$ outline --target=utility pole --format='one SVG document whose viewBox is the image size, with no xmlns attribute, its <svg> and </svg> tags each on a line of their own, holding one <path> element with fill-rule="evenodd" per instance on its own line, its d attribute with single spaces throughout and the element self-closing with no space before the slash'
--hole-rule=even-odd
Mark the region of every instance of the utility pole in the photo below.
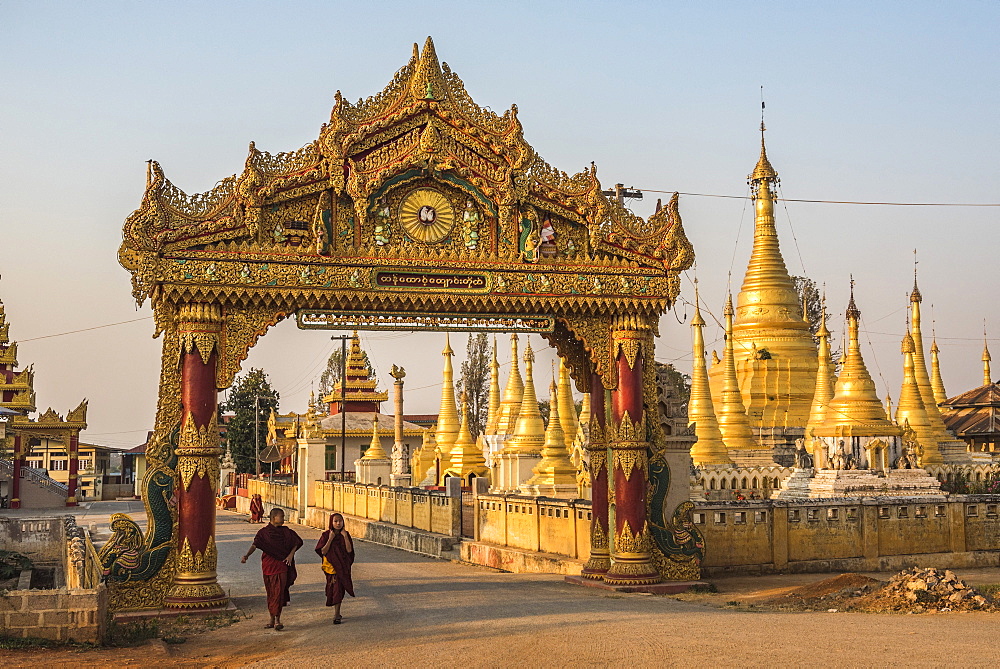
<svg viewBox="0 0 1000 669">
<path fill-rule="evenodd" d="M 613 190 L 605 190 L 601 192 L 608 197 L 614 197 L 623 207 L 625 204 L 625 199 L 643 199 L 643 192 L 633 187 L 627 188 L 621 183 L 616 183 Z"/>
<path fill-rule="evenodd" d="M 346 482 L 346 472 L 345 468 L 346 450 L 346 351 L 347 341 L 353 337 L 349 335 L 333 335 L 330 340 L 340 340 L 341 344 L 341 400 L 340 409 L 341 417 L 341 443 L 340 466 L 340 478 L 341 482 Z"/>
<path fill-rule="evenodd" d="M 259 396 L 255 395 L 254 401 L 255 409 L 255 449 L 256 457 L 255 455 L 256 467 L 256 478 L 260 479 L 262 472 L 260 456 L 259 439 Z"/>
</svg>

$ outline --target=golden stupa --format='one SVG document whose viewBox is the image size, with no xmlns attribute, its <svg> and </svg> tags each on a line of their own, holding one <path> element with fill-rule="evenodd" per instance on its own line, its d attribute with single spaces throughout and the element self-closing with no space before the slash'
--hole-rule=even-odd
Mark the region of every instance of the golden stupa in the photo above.
<svg viewBox="0 0 1000 669">
<path fill-rule="evenodd" d="M 691 449 L 691 459 L 696 466 L 711 465 L 732 465 L 733 461 L 728 454 L 720 429 L 711 395 L 705 359 L 704 330 L 705 322 L 701 314 L 697 280 L 695 280 L 695 311 L 691 321 L 693 345 L 693 364 L 688 406 L 688 419 L 694 430 L 696 441 Z"/>
<path fill-rule="evenodd" d="M 782 256 L 775 226 L 774 209 L 778 176 L 767 157 L 762 124 L 761 151 L 759 160 L 749 179 L 755 206 L 755 222 L 753 248 L 741 289 L 737 298 L 733 336 L 736 374 L 751 428 L 782 429 L 789 427 L 804 428 L 808 421 L 815 387 L 816 365 L 816 345 L 803 315 L 799 297 Z M 716 364 L 710 371 L 715 405 L 721 407 L 722 377 L 726 370 Z"/>
</svg>

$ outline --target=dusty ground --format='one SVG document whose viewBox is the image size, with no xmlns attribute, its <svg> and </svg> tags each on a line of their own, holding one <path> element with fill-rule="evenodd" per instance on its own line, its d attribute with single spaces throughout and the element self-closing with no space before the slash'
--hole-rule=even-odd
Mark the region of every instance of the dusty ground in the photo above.
<svg viewBox="0 0 1000 669">
<path fill-rule="evenodd" d="M 184 643 L 173 645 L 158 642 L 135 648 L 9 652 L 2 658 L 2 666 L 225 666 L 291 667 L 335 663 L 351 666 L 399 666 L 528 667 L 720 665 L 765 666 L 995 667 L 1000 660 L 1000 650 L 990 629 L 1000 620 L 1000 614 L 962 613 L 916 615 L 760 611 L 748 605 L 832 576 L 817 574 L 713 579 L 720 592 L 672 597 L 615 594 L 567 585 L 558 576 L 507 574 L 415 555 L 359 541 L 354 575 L 358 598 L 344 602 L 345 624 L 332 626 L 330 610 L 323 606 L 322 577 L 313 547 L 319 532 L 295 526 L 307 543 L 299 559 L 300 580 L 292 590 L 292 603 L 283 617 L 285 631 L 263 630 L 266 615 L 258 559 L 240 566 L 239 559 L 255 529 L 232 513 L 219 516 L 220 579 L 249 617 L 230 626 L 187 637 Z M 1000 582 L 1000 570 L 960 571 L 959 576 L 973 584 Z M 729 601 L 741 601 L 740 607 L 726 606 Z M 886 579 L 888 574 L 868 575 Z"/>
</svg>

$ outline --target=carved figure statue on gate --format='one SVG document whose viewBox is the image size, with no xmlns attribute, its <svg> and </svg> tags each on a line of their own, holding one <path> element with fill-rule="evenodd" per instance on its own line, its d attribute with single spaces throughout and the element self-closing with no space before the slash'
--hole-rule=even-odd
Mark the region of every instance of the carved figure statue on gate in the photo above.
<svg viewBox="0 0 1000 669">
<path fill-rule="evenodd" d="M 839 440 L 837 447 L 831 459 L 831 462 L 834 470 L 841 470 L 848 469 L 847 456 L 843 440 Z"/>
</svg>

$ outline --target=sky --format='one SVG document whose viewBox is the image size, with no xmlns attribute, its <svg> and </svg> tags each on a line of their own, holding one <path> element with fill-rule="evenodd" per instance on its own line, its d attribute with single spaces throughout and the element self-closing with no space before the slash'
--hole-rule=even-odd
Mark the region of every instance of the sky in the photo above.
<svg viewBox="0 0 1000 669">
<path fill-rule="evenodd" d="M 427 34 L 479 104 L 500 112 L 516 102 L 527 140 L 549 163 L 571 174 L 595 161 L 604 185 L 620 182 L 647 191 L 633 211 L 648 216 L 660 191 L 741 196 L 758 156 L 761 88 L 766 99 L 767 149 L 787 199 L 1000 204 L 1000 39 L 1000 4 L 993 2 L 837 2 L 602 3 L 533 1 L 484 4 L 466 2 L 0 2 L 0 291 L 22 366 L 35 365 L 38 406 L 64 412 L 90 398 L 88 441 L 127 448 L 143 442 L 155 414 L 161 342 L 153 339 L 149 303 L 135 308 L 128 273 L 116 262 L 123 221 L 141 202 L 147 158 L 157 159 L 172 182 L 189 193 L 202 192 L 242 168 L 250 140 L 271 153 L 297 149 L 315 139 L 339 89 L 351 100 L 379 93 Z M 851 274 L 863 320 L 863 352 L 881 393 L 898 397 L 902 363 L 899 352 L 916 247 L 926 317 L 935 319 L 946 387 L 951 395 L 980 384 L 984 320 L 1000 367 L 1000 318 L 996 298 L 1000 207 L 919 207 L 784 203 L 778 206 L 778 230 L 788 269 L 825 285 L 833 330 L 840 336 Z M 747 200 L 683 195 L 679 203 L 685 229 L 695 247 L 709 346 L 719 347 L 719 319 L 729 280 L 737 292 L 751 248 L 753 215 Z M 301 410 L 332 346 L 327 332 L 299 331 L 288 321 L 269 331 L 243 365 L 265 368 L 281 397 L 281 411 Z M 384 387 L 392 363 L 407 367 L 407 413 L 437 412 L 443 335 L 361 334 Z M 690 371 L 691 277 L 687 272 L 679 307 L 662 319 L 656 357 Z M 543 394 L 552 351 L 539 354 L 539 395 Z M 453 339 L 460 365 L 465 342 Z M 508 343 L 501 338 L 501 362 L 507 362 Z"/>
</svg>

